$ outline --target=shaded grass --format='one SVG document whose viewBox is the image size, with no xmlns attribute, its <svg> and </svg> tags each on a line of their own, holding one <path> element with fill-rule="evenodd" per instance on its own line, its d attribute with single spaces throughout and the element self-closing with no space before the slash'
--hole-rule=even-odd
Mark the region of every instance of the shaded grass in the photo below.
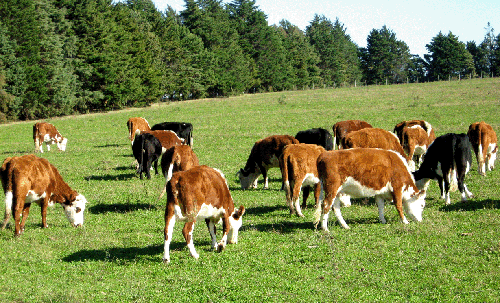
<svg viewBox="0 0 500 303">
<path fill-rule="evenodd" d="M 273 134 L 295 134 L 300 130 L 316 127 L 330 129 L 336 121 L 351 119 L 366 120 L 376 127 L 390 130 L 401 120 L 425 119 L 435 127 L 437 136 L 449 132 L 466 133 L 469 123 L 484 120 L 500 133 L 500 82 L 497 78 L 469 81 L 273 93 L 155 105 L 148 108 L 61 118 L 49 120 L 69 139 L 67 152 L 50 151 L 41 155 L 56 166 L 65 180 L 88 199 L 84 228 L 76 229 L 70 227 L 59 206 L 48 209 L 48 229 L 41 229 L 40 208 L 33 206 L 23 236 L 13 239 L 13 229 L 0 230 L 0 263 L 0 302 L 244 302 L 255 301 L 278 302 L 342 302 L 361 301 L 434 302 L 438 301 L 497 302 L 500 295 L 500 198 L 498 168 L 484 177 L 477 175 L 475 162 L 465 182 L 476 197 L 468 202 L 460 202 L 459 192 L 452 193 L 452 205 L 444 206 L 435 183 L 430 186 L 423 222 L 402 225 L 393 205 L 386 205 L 386 225 L 379 224 L 376 204 L 372 201 L 356 200 L 350 208 L 342 208 L 342 214 L 352 230 L 342 230 L 331 213 L 328 233 L 313 229 L 313 200 L 311 196 L 304 218 L 290 217 L 281 186 L 279 170 L 270 170 L 270 191 L 261 189 L 244 191 L 240 189 L 235 174 L 244 165 L 254 141 Z M 152 124 L 167 121 L 186 121 L 194 124 L 194 149 L 201 163 L 221 169 L 225 173 L 235 204 L 247 207 L 237 245 L 229 245 L 221 255 L 211 251 L 209 237 L 204 222 L 196 223 L 194 243 L 201 258 L 197 261 L 190 257 L 181 233 L 182 224 L 176 224 L 171 247 L 171 265 L 162 265 L 165 199 L 156 201 L 164 181 L 161 175 L 141 181 L 135 173 L 126 126 L 127 118 L 143 116 Z M 0 125 L 0 154 L 5 157 L 29 153 L 34 150 L 31 134 L 32 122 Z"/>
</svg>

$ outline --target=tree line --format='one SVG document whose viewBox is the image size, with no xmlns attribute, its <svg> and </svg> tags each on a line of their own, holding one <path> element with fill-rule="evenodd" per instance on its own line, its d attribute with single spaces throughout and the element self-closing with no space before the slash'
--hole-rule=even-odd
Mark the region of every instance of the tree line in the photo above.
<svg viewBox="0 0 500 303">
<path fill-rule="evenodd" d="M 386 26 L 370 31 L 365 48 L 358 47 L 346 32 L 346 27 L 337 18 L 334 22 L 321 15 L 316 15 L 304 31 L 284 19 L 277 25 L 269 26 L 264 12 L 259 9 L 254 0 L 235 0 L 225 5 L 221 0 L 185 0 L 185 9 L 179 13 L 169 7 L 163 12 L 158 11 L 151 0 L 130 0 L 119 2 L 110 0 L 1 0 L 0 5 L 0 122 L 34 119 L 143 106 L 156 102 L 211 97 L 224 97 L 239 94 L 340 86 L 345 83 L 388 84 L 447 79 L 451 77 L 480 77 L 498 75 L 500 71 L 500 35 L 496 36 L 489 22 L 484 40 L 478 44 L 473 41 L 463 43 L 452 33 L 439 33 L 426 46 L 428 53 L 423 58 L 411 54 L 406 43 L 397 39 L 396 34 Z"/>
</svg>

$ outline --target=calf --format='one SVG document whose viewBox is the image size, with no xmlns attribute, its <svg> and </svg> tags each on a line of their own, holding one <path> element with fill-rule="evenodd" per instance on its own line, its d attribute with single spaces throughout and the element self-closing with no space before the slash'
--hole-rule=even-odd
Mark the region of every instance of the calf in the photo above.
<svg viewBox="0 0 500 303">
<path fill-rule="evenodd" d="M 45 122 L 40 122 L 33 125 L 33 138 L 35 146 L 35 152 L 40 151 L 40 153 L 43 153 L 43 148 L 42 144 L 45 143 L 48 151 L 50 151 L 50 144 L 57 144 L 58 149 L 61 151 L 65 151 L 67 143 L 67 139 L 62 136 L 52 124 Z"/>
<path fill-rule="evenodd" d="M 388 131 L 378 128 L 367 128 L 351 132 L 344 137 L 342 145 L 344 149 L 353 148 L 378 148 L 388 150 L 392 150 L 400 154 L 406 160 L 412 171 L 415 170 L 415 164 L 412 159 L 404 151 L 397 137 L 392 133 Z"/>
<path fill-rule="evenodd" d="M 155 174 L 158 174 L 157 164 L 158 166 L 158 160 L 162 153 L 162 146 L 159 140 L 153 135 L 148 133 L 146 133 L 137 135 L 133 143 L 132 148 L 133 154 L 138 163 L 138 167 L 137 172 L 142 180 L 143 179 L 142 174 L 144 172 L 148 180 L 151 178 L 150 173 L 151 165 L 154 164 Z"/>
<path fill-rule="evenodd" d="M 181 122 L 162 122 L 164 123 L 155 124 L 152 128 L 152 130 L 170 130 L 176 133 L 179 137 L 180 138 L 184 139 L 187 145 L 193 147 L 193 136 L 192 134 L 193 130 L 193 126 L 191 123 Z"/>
<path fill-rule="evenodd" d="M 244 168 L 239 170 L 237 174 L 242 189 L 247 189 L 251 187 L 257 188 L 257 180 L 259 175 L 262 174 L 264 179 L 264 189 L 268 189 L 268 179 L 267 172 L 269 168 L 279 167 L 279 158 L 281 155 L 284 147 L 289 144 L 296 144 L 300 142 L 293 137 L 288 135 L 274 135 L 257 141 L 253 146 L 249 157 Z"/>
<path fill-rule="evenodd" d="M 323 152 L 318 158 L 317 164 L 319 177 L 324 195 L 323 207 L 318 205 L 315 216 L 315 226 L 321 220 L 323 230 L 328 230 L 327 224 L 329 213 L 333 202 L 334 213 L 343 228 L 349 229 L 340 212 L 341 193 L 357 198 L 370 197 L 374 196 L 378 206 L 379 218 L 382 223 L 386 223 L 384 215 L 384 200 L 393 201 L 401 220 L 404 224 L 408 223 L 403 211 L 403 207 L 412 220 L 421 221 L 423 209 L 425 205 L 425 191 L 419 192 L 409 168 L 401 155 L 393 151 L 377 149 L 356 148 L 356 149 Z"/>
<path fill-rule="evenodd" d="M 242 224 L 242 217 L 245 211 L 245 207 L 241 206 L 236 210 L 225 179 L 221 172 L 212 168 L 204 166 L 196 166 L 188 170 L 174 173 L 167 185 L 167 201 L 165 213 L 164 246 L 164 254 L 163 261 L 168 264 L 170 260 L 169 248 L 176 219 L 186 222 L 182 231 L 192 257 L 198 259 L 199 257 L 194 247 L 192 236 L 195 222 L 199 219 L 204 219 L 208 227 L 212 242 L 211 247 L 219 252 L 225 248 L 226 242 L 233 243 L 237 243 L 238 237 L 238 231 Z M 223 233 L 221 241 L 217 244 L 215 224 L 222 220 L 222 225 Z"/>
<path fill-rule="evenodd" d="M 498 150 L 496 133 L 490 125 L 483 121 L 481 122 L 476 122 L 470 125 L 468 132 L 468 136 L 471 144 L 475 153 L 478 164 L 478 170 L 479 174 L 485 176 L 486 174 L 486 170 L 491 171 L 494 167 L 494 163 L 496 159 L 496 154 Z"/>
<path fill-rule="evenodd" d="M 157 138 L 161 144 L 162 148 L 162 154 L 166 152 L 171 147 L 184 144 L 184 140 L 178 137 L 176 133 L 172 131 L 164 130 L 159 130 L 151 131 L 153 130 L 149 131 L 144 131 L 140 133 L 143 134 L 150 134 Z"/>
<path fill-rule="evenodd" d="M 327 150 L 333 150 L 333 140 L 332 136 L 328 130 L 321 128 L 314 128 L 307 130 L 298 132 L 295 137 L 300 143 L 313 144 L 319 145 L 323 147 Z"/>
<path fill-rule="evenodd" d="M 166 184 L 171 178 L 173 173 L 180 171 L 184 171 L 199 165 L 199 161 L 196 155 L 193 151 L 189 145 L 178 145 L 172 147 L 165 152 L 162 157 L 161 161 L 161 165 L 162 172 L 166 180 L 165 186 L 162 192 L 159 197 L 161 200 L 166 190 Z"/>
<path fill-rule="evenodd" d="M 433 128 L 429 122 L 422 120 L 410 120 L 406 121 L 403 121 L 397 124 L 394 129 L 393 131 L 401 142 L 402 142 L 402 133 L 404 128 L 407 127 L 411 127 L 417 125 L 421 127 L 426 131 L 428 136 L 429 144 L 433 142 L 436 138 L 436 136 Z"/>
<path fill-rule="evenodd" d="M 421 189 L 426 189 L 431 180 L 437 180 L 441 191 L 441 198 L 446 200 L 446 204 L 450 204 L 450 199 L 449 195 L 450 187 L 456 187 L 457 183 L 462 196 L 462 202 L 473 197 L 472 193 L 468 191 L 466 184 L 464 182 L 465 177 L 471 166 L 472 159 L 471 152 L 471 145 L 466 134 L 458 134 L 448 133 L 435 139 L 428 149 L 419 170 L 415 171 L 414 174 L 417 186 Z"/>
<path fill-rule="evenodd" d="M 2 227 L 4 230 L 13 212 L 15 224 L 14 235 L 18 236 L 24 231 L 25 223 L 29 213 L 31 203 L 35 202 L 41 207 L 42 223 L 43 229 L 48 227 L 46 220 L 47 207 L 58 203 L 62 205 L 66 216 L 70 223 L 75 227 L 83 225 L 86 200 L 84 196 L 71 189 L 63 180 L 57 169 L 45 159 L 32 155 L 24 155 L 26 156 L 10 157 L 5 159 L 0 170 L 3 188 L 5 195 L 5 215 Z"/>
<path fill-rule="evenodd" d="M 419 125 L 413 125 L 415 126 L 407 127 L 403 128 L 401 135 L 401 144 L 404 150 L 407 154 L 409 158 L 414 160 L 416 163 L 420 164 L 422 160 L 422 156 L 426 153 L 428 146 L 432 143 L 426 131 Z"/>
<path fill-rule="evenodd" d="M 306 208 L 306 202 L 309 195 L 310 188 L 313 186 L 316 206 L 319 202 L 321 188 L 319 182 L 316 163 L 318 156 L 326 150 L 321 146 L 313 144 L 300 144 L 291 144 L 286 146 L 283 150 L 282 156 L 280 158 L 280 165 L 287 203 L 290 209 L 290 214 L 296 213 L 300 217 L 304 217 L 299 202 L 299 198 L 301 187 L 303 187 L 303 199 L 302 208 Z"/>
<path fill-rule="evenodd" d="M 341 146 L 343 138 L 350 132 L 355 131 L 366 128 L 373 128 L 370 124 L 364 121 L 360 120 L 347 120 L 338 122 L 333 125 L 334 148 L 342 149 L 342 146 Z"/>
<path fill-rule="evenodd" d="M 129 139 L 131 140 L 131 144 L 133 145 L 135 138 L 136 135 L 138 131 L 140 132 L 147 131 L 151 130 L 151 129 L 147 120 L 143 118 L 139 117 L 128 118 L 127 125 L 129 133 Z"/>
</svg>

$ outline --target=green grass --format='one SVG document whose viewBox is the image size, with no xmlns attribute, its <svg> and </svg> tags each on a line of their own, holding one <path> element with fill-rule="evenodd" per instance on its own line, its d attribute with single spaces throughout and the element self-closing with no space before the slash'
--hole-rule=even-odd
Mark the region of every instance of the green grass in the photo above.
<svg viewBox="0 0 500 303">
<path fill-rule="evenodd" d="M 0 302 L 349 302 L 498 302 L 500 297 L 500 211 L 499 168 L 483 177 L 478 175 L 476 162 L 466 178 L 467 187 L 476 195 L 470 202 L 462 203 L 458 192 L 452 193 L 452 204 L 447 206 L 440 200 L 436 183 L 431 183 L 422 222 L 404 225 L 399 222 L 394 206 L 386 205 L 387 225 L 379 224 L 375 202 L 354 201 L 352 207 L 341 210 L 351 230 L 342 230 L 331 213 L 328 233 L 313 228 L 313 201 L 311 197 L 304 218 L 291 217 L 280 184 L 279 169 L 270 170 L 270 190 L 248 190 L 240 190 L 235 174 L 243 166 L 255 141 L 273 134 L 292 134 L 313 127 L 331 128 L 336 121 L 351 119 L 364 119 L 374 126 L 390 130 L 401 120 L 424 119 L 433 125 L 438 136 L 448 132 L 465 133 L 472 122 L 485 120 L 500 134 L 500 79 L 486 79 L 457 82 L 447 82 L 274 93 L 156 105 L 148 108 L 62 118 L 50 120 L 69 140 L 66 152 L 50 151 L 42 155 L 57 167 L 67 183 L 88 199 L 84 228 L 71 228 L 59 205 L 48 209 L 48 229 L 41 229 L 40 207 L 33 205 L 23 236 L 14 239 L 12 227 L 0 232 Z M 225 173 L 235 204 L 247 207 L 237 245 L 229 245 L 221 255 L 210 250 L 210 237 L 203 221 L 196 224 L 193 243 L 201 257 L 198 261 L 190 257 L 181 232 L 182 224 L 176 223 L 171 246 L 171 264 L 162 264 L 165 199 L 156 201 L 164 178 L 155 175 L 151 180 L 140 180 L 134 170 L 130 143 L 127 138 L 126 120 L 135 116 L 143 116 L 152 124 L 165 121 L 186 121 L 194 124 L 194 149 L 201 163 L 221 169 Z M 32 121 L 0 125 L 0 155 L 4 157 L 33 153 Z"/>
</svg>

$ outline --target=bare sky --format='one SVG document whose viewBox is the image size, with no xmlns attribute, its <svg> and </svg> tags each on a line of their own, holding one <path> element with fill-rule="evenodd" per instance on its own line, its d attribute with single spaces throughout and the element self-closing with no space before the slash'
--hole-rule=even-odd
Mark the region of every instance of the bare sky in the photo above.
<svg viewBox="0 0 500 303">
<path fill-rule="evenodd" d="M 308 26 L 316 14 L 325 16 L 333 22 L 338 18 L 344 25 L 353 42 L 362 47 L 366 47 L 366 39 L 372 29 L 380 29 L 385 25 L 396 34 L 397 39 L 405 42 L 409 47 L 411 53 L 422 56 L 427 53 L 426 44 L 430 43 L 433 37 L 437 36 L 440 31 L 445 34 L 451 31 L 462 42 L 474 41 L 478 44 L 484 40 L 488 21 L 494 29 L 500 26 L 500 0 L 438 0 L 398 0 L 384 0 L 380 1 L 366 0 L 349 1 L 343 0 L 336 1 L 318 0 L 256 0 L 256 4 L 268 17 L 268 25 L 277 24 L 284 18 L 303 30 Z M 161 12 L 169 5 L 179 12 L 185 9 L 183 0 L 152 0 Z M 494 32 L 496 36 L 500 33 L 500 28 Z M 225 4 L 232 2 L 224 0 Z"/>
</svg>

